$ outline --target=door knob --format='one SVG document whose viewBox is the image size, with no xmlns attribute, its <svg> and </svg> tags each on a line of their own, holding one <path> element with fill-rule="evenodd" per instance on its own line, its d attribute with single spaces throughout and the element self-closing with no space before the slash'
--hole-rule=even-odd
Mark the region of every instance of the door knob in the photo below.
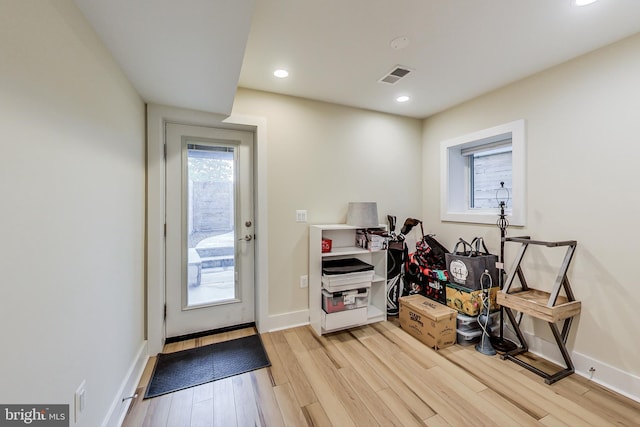
<svg viewBox="0 0 640 427">
<path fill-rule="evenodd" d="M 243 240 L 248 242 L 252 240 L 254 238 L 250 235 L 249 234 L 245 235 L 243 238 L 237 239 L 239 240 Z"/>
</svg>

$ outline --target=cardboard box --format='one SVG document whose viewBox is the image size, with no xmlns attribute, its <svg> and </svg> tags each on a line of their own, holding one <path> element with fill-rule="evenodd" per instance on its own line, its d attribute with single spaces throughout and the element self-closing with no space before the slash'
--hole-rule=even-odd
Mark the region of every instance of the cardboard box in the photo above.
<svg viewBox="0 0 640 427">
<path fill-rule="evenodd" d="M 400 304 L 399 320 L 402 329 L 430 347 L 438 349 L 447 347 L 456 343 L 456 331 L 457 311 L 437 302 L 431 300 L 421 295 L 411 295 L 399 298 Z"/>
<path fill-rule="evenodd" d="M 446 305 L 457 310 L 461 313 L 476 317 L 480 312 L 482 308 L 482 290 L 473 290 L 450 283 L 446 287 Z M 491 288 L 489 293 L 490 305 L 490 312 L 499 309 L 499 306 L 496 301 L 497 293 L 499 289 L 498 287 Z"/>
</svg>

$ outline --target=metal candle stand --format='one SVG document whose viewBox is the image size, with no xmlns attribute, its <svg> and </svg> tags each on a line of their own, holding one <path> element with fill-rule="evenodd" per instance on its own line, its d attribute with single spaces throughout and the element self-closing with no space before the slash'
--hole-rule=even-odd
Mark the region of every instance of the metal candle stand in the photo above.
<svg viewBox="0 0 640 427">
<path fill-rule="evenodd" d="M 496 199 L 499 202 L 500 212 L 499 218 L 497 224 L 501 232 L 500 255 L 499 282 L 499 289 L 502 290 L 504 285 L 504 277 L 505 273 L 504 268 L 504 248 L 506 237 L 506 231 L 509 225 L 505 212 L 506 203 L 509 199 L 509 194 L 508 189 L 504 188 L 504 182 L 500 182 L 501 188 L 496 191 Z M 490 342 L 495 350 L 501 353 L 505 353 L 513 350 L 518 346 L 511 341 L 504 338 L 503 323 L 504 310 L 502 306 L 500 306 L 499 313 L 499 335 L 490 337 Z M 502 200 L 498 199 L 498 192 L 502 190 L 506 191 L 507 195 L 506 201 Z"/>
</svg>

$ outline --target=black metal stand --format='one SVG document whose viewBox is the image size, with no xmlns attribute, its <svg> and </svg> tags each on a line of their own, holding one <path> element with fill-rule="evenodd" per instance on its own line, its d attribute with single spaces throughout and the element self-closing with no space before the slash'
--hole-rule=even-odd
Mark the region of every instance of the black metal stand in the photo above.
<svg viewBox="0 0 640 427">
<path fill-rule="evenodd" d="M 499 270 L 499 289 L 502 290 L 504 285 L 504 278 L 505 274 L 504 265 L 504 248 L 506 236 L 506 230 L 509 225 L 504 212 L 505 206 L 505 201 L 500 201 L 501 212 L 497 224 L 501 232 L 500 255 L 500 261 L 501 267 Z M 505 338 L 504 337 L 504 321 L 503 323 L 504 310 L 501 305 L 499 312 L 499 335 L 490 337 L 490 341 L 495 350 L 500 353 L 505 353 L 516 349 L 517 345 L 513 342 Z M 504 183 L 501 183 L 503 188 Z"/>
</svg>

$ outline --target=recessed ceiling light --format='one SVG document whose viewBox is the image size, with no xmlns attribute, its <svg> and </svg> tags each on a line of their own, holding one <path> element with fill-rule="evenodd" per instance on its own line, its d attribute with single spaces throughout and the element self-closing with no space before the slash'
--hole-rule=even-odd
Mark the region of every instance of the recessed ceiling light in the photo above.
<svg viewBox="0 0 640 427">
<path fill-rule="evenodd" d="M 288 77 L 289 74 L 287 70 L 282 69 L 278 69 L 273 72 L 274 76 L 280 78 L 284 78 Z"/>
<path fill-rule="evenodd" d="M 396 98 L 396 101 L 402 103 L 406 102 L 410 100 L 410 97 L 405 95 L 404 95 Z"/>
<path fill-rule="evenodd" d="M 598 0 L 573 0 L 574 4 L 577 6 L 585 6 L 593 3 L 597 1 Z"/>
</svg>

